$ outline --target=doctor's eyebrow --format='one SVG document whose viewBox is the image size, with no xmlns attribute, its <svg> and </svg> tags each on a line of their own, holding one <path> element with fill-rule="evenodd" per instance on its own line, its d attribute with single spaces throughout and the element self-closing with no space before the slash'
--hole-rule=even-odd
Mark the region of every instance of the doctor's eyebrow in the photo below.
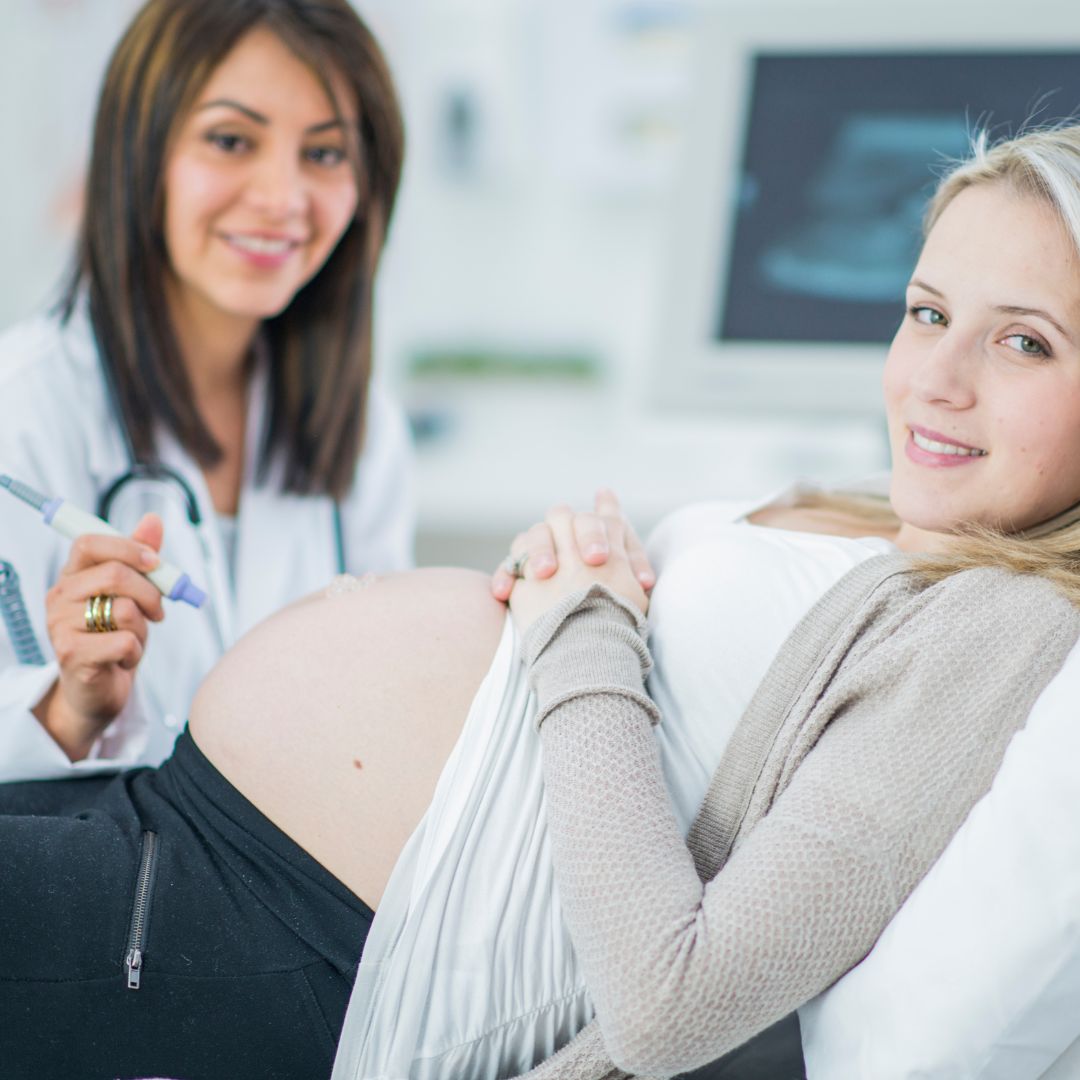
<svg viewBox="0 0 1080 1080">
<path fill-rule="evenodd" d="M 210 108 L 225 107 L 239 111 L 254 122 L 267 127 L 271 122 L 270 118 L 232 99 L 216 99 L 199 105 L 195 111 L 200 112 Z M 309 134 L 316 134 L 331 129 L 343 127 L 343 121 L 335 118 L 330 120 L 313 125 L 304 130 Z"/>
<path fill-rule="evenodd" d="M 1016 305 L 995 305 L 993 310 L 997 311 L 1003 314 L 1026 316 L 1034 315 L 1047 321 L 1071 344 L 1076 345 L 1076 339 L 1058 320 L 1045 310 Z M 909 287 L 920 288 L 945 300 L 945 295 L 941 291 L 918 279 L 912 279 L 909 283 Z"/>
</svg>

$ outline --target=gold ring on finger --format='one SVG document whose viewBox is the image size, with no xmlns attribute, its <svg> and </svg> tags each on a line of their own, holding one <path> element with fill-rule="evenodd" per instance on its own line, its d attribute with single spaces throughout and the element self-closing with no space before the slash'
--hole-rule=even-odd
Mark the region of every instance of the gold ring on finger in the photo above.
<svg viewBox="0 0 1080 1080">
<path fill-rule="evenodd" d="M 112 606 L 113 596 L 96 595 L 87 599 L 85 613 L 85 620 L 88 631 L 99 633 L 108 632 L 117 628 L 112 616 Z"/>
</svg>

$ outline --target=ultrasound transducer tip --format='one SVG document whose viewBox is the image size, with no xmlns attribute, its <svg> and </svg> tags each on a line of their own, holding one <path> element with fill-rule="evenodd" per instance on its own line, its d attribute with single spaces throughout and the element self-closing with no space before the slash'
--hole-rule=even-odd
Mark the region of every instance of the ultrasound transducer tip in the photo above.
<svg viewBox="0 0 1080 1080">
<path fill-rule="evenodd" d="M 42 510 L 49 502 L 48 498 L 29 486 L 20 482 L 5 474 L 0 474 L 0 487 L 6 488 L 15 496 L 38 510 Z"/>
</svg>

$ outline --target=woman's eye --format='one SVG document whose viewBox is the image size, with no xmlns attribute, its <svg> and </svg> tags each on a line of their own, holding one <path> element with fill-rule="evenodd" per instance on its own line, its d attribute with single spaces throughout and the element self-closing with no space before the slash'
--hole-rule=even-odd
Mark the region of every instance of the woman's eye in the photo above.
<svg viewBox="0 0 1080 1080">
<path fill-rule="evenodd" d="M 345 159 L 345 151 L 338 147 L 312 147 L 304 151 L 305 158 L 314 164 L 329 167 L 342 163 Z"/>
<path fill-rule="evenodd" d="M 1049 350 L 1040 339 L 1024 334 L 1013 334 L 1002 339 L 1009 347 L 1027 356 L 1038 357 L 1046 357 L 1050 355 Z"/>
<path fill-rule="evenodd" d="M 909 315 L 916 321 L 925 325 L 945 325 L 947 322 L 946 318 L 941 312 L 934 308 L 928 306 L 918 305 L 914 305 L 909 308 Z"/>
<path fill-rule="evenodd" d="M 248 148 L 248 141 L 244 136 L 228 133 L 213 132 L 207 135 L 207 141 L 224 152 L 232 154 Z"/>
</svg>

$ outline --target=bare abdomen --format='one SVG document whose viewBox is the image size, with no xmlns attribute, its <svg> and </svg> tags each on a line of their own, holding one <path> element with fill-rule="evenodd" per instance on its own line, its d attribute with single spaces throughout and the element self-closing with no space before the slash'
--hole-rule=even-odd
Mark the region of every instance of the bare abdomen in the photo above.
<svg viewBox="0 0 1080 1080">
<path fill-rule="evenodd" d="M 371 906 L 376 908 L 398 855 L 429 804 L 437 779 L 458 735 L 474 695 L 491 662 L 502 630 L 506 609 L 491 598 L 486 576 L 466 570 L 429 569 L 380 578 L 373 585 L 340 595 L 317 594 L 268 619 L 238 642 L 207 677 L 192 707 L 190 730 L 200 748 L 221 772 L 266 815 Z"/>
</svg>

